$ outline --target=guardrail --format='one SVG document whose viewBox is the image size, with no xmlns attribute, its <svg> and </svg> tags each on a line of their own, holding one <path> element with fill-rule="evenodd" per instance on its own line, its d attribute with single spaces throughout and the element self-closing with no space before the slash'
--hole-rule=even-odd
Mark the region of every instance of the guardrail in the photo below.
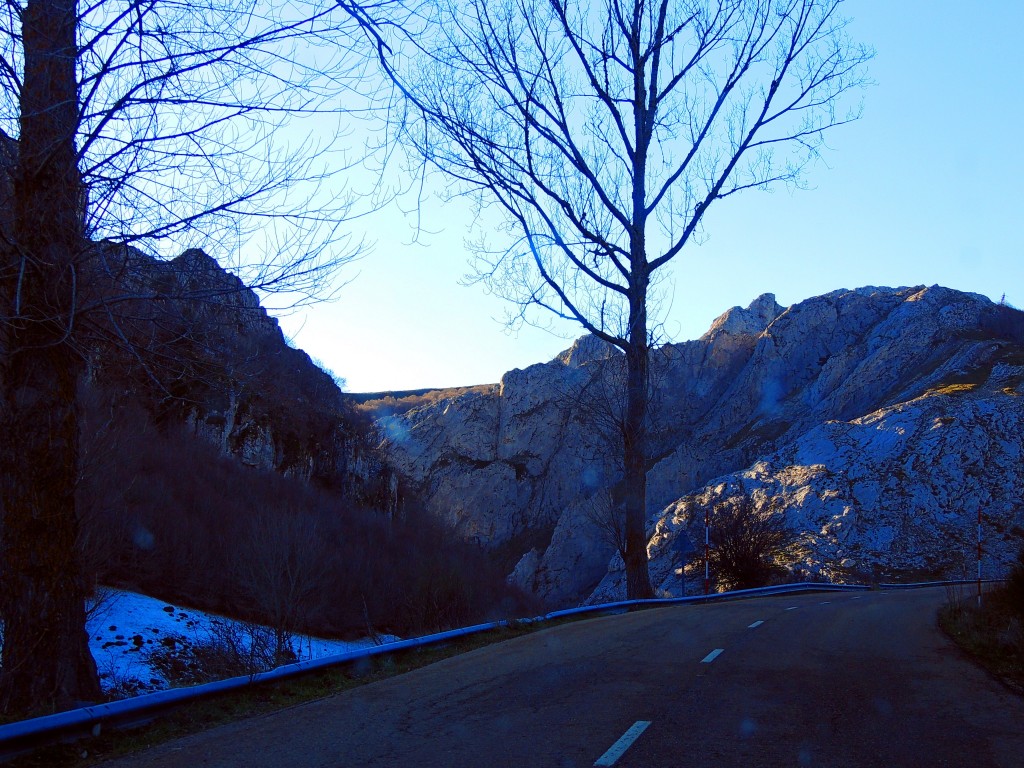
<svg viewBox="0 0 1024 768">
<path fill-rule="evenodd" d="M 950 580 L 930 582 L 900 583 L 882 583 L 877 586 L 881 589 L 905 589 L 940 586 L 965 585 L 972 585 L 998 583 L 1003 583 L 1007 579 L 983 579 L 979 581 L 978 579 L 965 579 L 963 580 Z"/>
<path fill-rule="evenodd" d="M 868 585 L 839 584 L 810 582 L 788 584 L 685 597 L 630 600 L 554 611 L 535 620 L 546 620 L 594 612 L 613 612 L 625 610 L 633 607 L 654 606 L 662 606 L 691 603 L 717 602 L 722 601 L 797 592 L 816 591 L 860 591 L 872 589 Z"/>
<path fill-rule="evenodd" d="M 313 671 L 407 650 L 437 645 L 453 639 L 481 633 L 520 623 L 539 623 L 576 615 L 621 613 L 633 608 L 722 601 L 791 593 L 821 591 L 865 591 L 873 588 L 865 585 L 806 582 L 685 597 L 630 600 L 559 610 L 528 619 L 495 621 L 365 648 L 332 656 L 289 664 L 264 672 L 216 681 L 186 688 L 177 688 L 39 717 L 0 726 L 0 761 L 40 746 L 78 737 L 98 736 L 103 727 L 138 723 L 172 707 L 246 687 L 285 679 Z M 977 584 L 976 580 L 877 585 L 884 589 L 916 588 L 952 584 Z"/>
</svg>

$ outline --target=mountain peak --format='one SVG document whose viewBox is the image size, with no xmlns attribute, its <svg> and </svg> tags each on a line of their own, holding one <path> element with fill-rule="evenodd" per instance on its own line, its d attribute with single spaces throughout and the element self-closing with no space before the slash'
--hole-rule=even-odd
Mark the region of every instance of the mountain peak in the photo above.
<svg viewBox="0 0 1024 768">
<path fill-rule="evenodd" d="M 557 355 L 551 362 L 558 363 L 571 368 L 577 368 L 585 363 L 608 359 L 620 354 L 614 346 L 592 334 L 588 334 L 575 340 L 572 346 Z"/>
<path fill-rule="evenodd" d="M 736 306 L 728 310 L 717 318 L 712 324 L 711 328 L 701 337 L 702 341 L 712 341 L 721 334 L 736 335 L 758 335 L 766 329 L 770 323 L 786 309 L 777 303 L 773 293 L 764 293 L 752 301 L 746 309 Z"/>
</svg>

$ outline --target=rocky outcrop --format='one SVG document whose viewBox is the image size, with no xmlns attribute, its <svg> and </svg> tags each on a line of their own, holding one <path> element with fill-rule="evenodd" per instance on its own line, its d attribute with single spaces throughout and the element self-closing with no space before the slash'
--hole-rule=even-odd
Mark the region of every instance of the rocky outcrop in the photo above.
<svg viewBox="0 0 1024 768">
<path fill-rule="evenodd" d="M 497 387 L 440 400 L 397 416 L 385 417 L 380 423 L 390 463 L 412 484 L 431 512 L 462 536 L 497 548 L 519 539 L 544 539 L 546 543 L 563 512 L 573 501 L 605 485 L 615 473 L 614 463 L 601 440 L 588 432 L 578 412 L 581 395 L 617 353 L 595 339 L 582 339 L 549 363 L 507 373 Z"/>
<path fill-rule="evenodd" d="M 744 470 L 717 478 L 705 487 L 669 505 L 654 517 L 649 548 L 652 579 L 662 594 L 679 594 L 677 538 L 685 532 L 693 542 L 704 540 L 704 511 L 746 495 L 759 513 L 770 509 L 783 515 L 787 525 L 798 534 L 797 555 L 787 566 L 805 576 L 841 581 L 863 581 L 936 576 L 970 578 L 976 573 L 977 513 L 982 512 L 983 568 L 987 577 L 1001 575 L 1024 541 L 1024 466 L 1021 461 L 1024 450 L 1024 400 L 1021 389 L 1024 366 L 1001 363 L 983 381 L 935 387 L 916 397 L 850 421 L 830 421 L 818 426 Z M 624 593 L 624 575 L 617 561 L 590 599 L 600 602 Z"/>
<path fill-rule="evenodd" d="M 717 400 L 692 427 L 672 436 L 677 445 L 649 472 L 648 509 L 651 515 L 679 496 L 680 487 L 693 489 L 719 475 L 746 466 L 775 446 L 829 419 L 849 420 L 915 395 L 927 387 L 950 376 L 988 364 L 995 353 L 990 340 L 1000 335 L 989 327 L 999 309 L 985 298 L 937 287 L 891 289 L 867 287 L 852 291 L 838 291 L 800 303 L 781 313 L 760 335 L 746 337 L 752 349 L 733 379 L 719 391 Z"/>
<path fill-rule="evenodd" d="M 248 466 L 273 470 L 337 490 L 357 501 L 393 512 L 397 502 L 396 482 L 379 455 L 371 431 L 330 376 L 313 363 L 306 353 L 288 346 L 275 318 L 268 315 L 255 293 L 203 251 L 192 249 L 167 262 L 152 258 L 134 248 L 98 242 L 88 257 L 90 302 L 101 306 L 113 298 L 111 313 L 93 318 L 90 372 L 94 381 L 144 405 L 157 421 L 185 423 L 193 433 Z"/>
<path fill-rule="evenodd" d="M 782 309 L 769 294 L 724 313 L 701 339 L 655 349 L 652 370 L 656 387 L 650 424 L 652 449 L 648 483 L 652 568 L 664 589 L 670 586 L 672 532 L 691 526 L 690 507 L 728 499 L 741 487 L 764 503 L 783 509 L 805 535 L 806 553 L 798 567 L 825 575 L 957 571 L 956 558 L 940 554 L 940 542 L 964 539 L 962 525 L 976 503 L 989 504 L 995 525 L 1009 536 L 1020 522 L 1010 504 L 990 504 L 1020 450 L 1015 377 L 1024 374 L 1024 314 L 981 297 L 939 287 L 867 288 L 837 291 Z M 386 423 L 388 454 L 424 497 L 428 508 L 465 536 L 521 557 L 511 578 L 554 604 L 579 600 L 600 581 L 600 596 L 618 595 L 621 585 L 609 538 L 601 529 L 602 499 L 615 497 L 620 471 L 615 440 L 603 427 L 621 369 L 621 356 L 595 339 L 585 338 L 550 362 L 506 374 L 499 387 L 414 409 Z M 1006 562 L 1010 543 L 993 547 L 994 562 Z M 882 450 L 894 429 L 909 437 Z M 941 472 L 928 469 L 933 458 L 947 468 Z"/>
</svg>

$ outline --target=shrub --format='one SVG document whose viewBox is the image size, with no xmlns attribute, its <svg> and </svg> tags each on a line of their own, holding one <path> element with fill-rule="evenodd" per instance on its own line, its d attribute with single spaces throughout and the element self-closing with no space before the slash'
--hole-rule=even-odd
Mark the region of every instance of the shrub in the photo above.
<svg viewBox="0 0 1024 768">
<path fill-rule="evenodd" d="M 296 656 L 289 641 L 286 653 L 281 650 L 280 639 L 272 629 L 247 622 L 229 622 L 214 620 L 207 633 L 190 638 L 180 634 L 165 636 L 157 647 L 147 653 L 149 663 L 173 686 L 186 686 L 243 675 L 252 675 L 295 660 Z"/>
<path fill-rule="evenodd" d="M 788 528 L 783 514 L 770 506 L 759 507 L 750 496 L 742 492 L 739 496 L 716 505 L 711 515 L 710 548 L 709 555 L 710 569 L 717 584 L 728 589 L 744 589 L 764 586 L 776 579 L 784 577 L 787 572 L 780 562 L 785 552 L 796 540 L 796 535 Z"/>
<path fill-rule="evenodd" d="M 1019 691 L 1024 691 L 1024 618 L 1018 596 L 1015 604 L 1009 585 L 1004 585 L 986 592 L 980 607 L 976 603 L 970 588 L 953 587 L 947 590 L 948 602 L 939 611 L 939 624 L 952 639 L 980 663 Z"/>
</svg>

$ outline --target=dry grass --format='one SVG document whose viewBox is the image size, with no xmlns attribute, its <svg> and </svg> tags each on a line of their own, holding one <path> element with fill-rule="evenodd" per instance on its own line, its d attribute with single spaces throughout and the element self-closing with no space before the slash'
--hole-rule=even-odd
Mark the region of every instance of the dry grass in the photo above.
<svg viewBox="0 0 1024 768">
<path fill-rule="evenodd" d="M 976 603 L 976 599 L 970 591 L 954 587 L 948 590 L 949 599 L 939 612 L 939 625 L 964 651 L 990 672 L 1018 692 L 1024 693 L 1024 615 L 1013 601 L 1008 589 L 1004 587 L 985 592 L 980 609 Z"/>
<path fill-rule="evenodd" d="M 928 390 L 928 394 L 939 395 L 958 395 L 967 393 L 973 391 L 978 388 L 979 383 L 951 383 Z"/>
<path fill-rule="evenodd" d="M 350 396 L 354 402 L 356 411 L 365 414 L 374 419 L 386 416 L 398 416 L 410 411 L 442 400 L 470 394 L 495 394 L 499 385 L 489 384 L 483 385 L 427 390 L 419 390 L 408 392 L 378 393 Z"/>
</svg>

